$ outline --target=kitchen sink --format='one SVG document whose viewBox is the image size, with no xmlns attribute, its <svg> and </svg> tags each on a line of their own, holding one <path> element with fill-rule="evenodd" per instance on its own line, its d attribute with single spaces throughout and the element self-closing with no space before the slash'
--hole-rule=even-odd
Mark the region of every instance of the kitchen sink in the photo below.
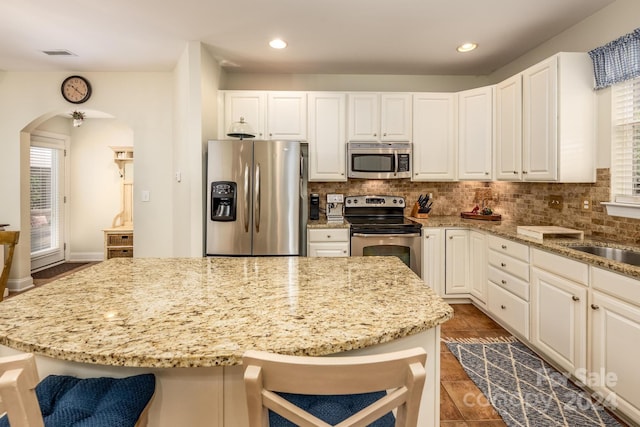
<svg viewBox="0 0 640 427">
<path fill-rule="evenodd" d="M 640 267 L 640 252 L 636 252 L 631 250 L 591 245 L 586 245 L 582 246 L 569 246 L 569 248 L 609 259 L 615 261 Z"/>
</svg>

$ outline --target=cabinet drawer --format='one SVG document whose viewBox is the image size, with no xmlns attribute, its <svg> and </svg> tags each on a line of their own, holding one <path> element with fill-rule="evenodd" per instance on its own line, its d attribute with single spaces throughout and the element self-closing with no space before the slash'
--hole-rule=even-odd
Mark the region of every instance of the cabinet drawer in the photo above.
<svg viewBox="0 0 640 427">
<path fill-rule="evenodd" d="M 108 259 L 115 258 L 122 258 L 133 257 L 133 248 L 109 248 L 108 251 Z"/>
<path fill-rule="evenodd" d="M 640 306 L 640 280 L 602 269 L 594 267 L 592 267 L 592 280 L 591 284 L 594 289 L 600 290 L 611 295 L 622 299 L 637 306 Z"/>
<path fill-rule="evenodd" d="M 107 234 L 107 246 L 133 246 L 133 233 L 124 233 L 120 234 Z"/>
<path fill-rule="evenodd" d="M 505 254 L 525 262 L 529 262 L 529 246 L 509 240 L 494 236 L 489 235 L 488 244 L 489 248 L 499 253 Z"/>
<path fill-rule="evenodd" d="M 529 338 L 529 304 L 513 294 L 490 282 L 488 284 L 488 307 L 490 312 L 498 319 L 502 321 L 504 326 L 518 333 L 528 340 Z"/>
<path fill-rule="evenodd" d="M 309 248 L 308 253 L 308 257 L 349 257 L 349 244 L 345 242 L 319 242 L 321 243 L 315 242 L 308 245 Z"/>
<path fill-rule="evenodd" d="M 309 242 L 329 242 L 334 241 L 349 242 L 349 229 L 345 228 L 346 229 L 312 229 L 308 230 L 308 238 Z"/>
<path fill-rule="evenodd" d="M 500 270 L 511 274 L 526 281 L 529 281 L 529 264 L 520 260 L 498 252 L 491 250 L 489 252 L 489 264 L 494 266 Z"/>
<path fill-rule="evenodd" d="M 488 266 L 488 277 L 491 282 L 505 289 L 526 301 L 529 301 L 529 283 L 499 269 L 493 266 Z"/>
<path fill-rule="evenodd" d="M 588 265 L 568 258 L 537 249 L 532 249 L 531 254 L 531 264 L 542 269 L 553 273 L 584 285 L 588 285 Z"/>
</svg>

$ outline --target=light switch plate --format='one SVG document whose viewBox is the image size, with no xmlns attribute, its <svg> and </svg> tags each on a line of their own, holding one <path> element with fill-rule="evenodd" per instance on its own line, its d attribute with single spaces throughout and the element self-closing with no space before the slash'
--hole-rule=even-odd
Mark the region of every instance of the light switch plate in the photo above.
<svg viewBox="0 0 640 427">
<path fill-rule="evenodd" d="M 343 203 L 344 201 L 344 195 L 342 194 L 327 194 L 327 203 Z"/>
</svg>

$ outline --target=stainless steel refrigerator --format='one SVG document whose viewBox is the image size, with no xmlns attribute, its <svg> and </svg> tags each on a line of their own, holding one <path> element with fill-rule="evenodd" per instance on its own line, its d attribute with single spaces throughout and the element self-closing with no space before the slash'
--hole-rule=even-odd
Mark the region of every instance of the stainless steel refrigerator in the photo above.
<svg viewBox="0 0 640 427">
<path fill-rule="evenodd" d="M 306 253 L 306 213 L 306 167 L 300 142 L 290 141 L 233 140 L 208 141 L 206 244 L 206 255 L 264 256 L 273 255 L 302 255 Z"/>
</svg>

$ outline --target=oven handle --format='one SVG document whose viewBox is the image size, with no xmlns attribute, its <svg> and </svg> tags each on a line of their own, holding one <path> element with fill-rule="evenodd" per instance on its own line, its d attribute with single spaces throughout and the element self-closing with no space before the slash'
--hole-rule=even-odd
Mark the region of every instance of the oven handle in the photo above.
<svg viewBox="0 0 640 427">
<path fill-rule="evenodd" d="M 355 233 L 351 235 L 354 237 L 373 238 L 388 237 L 419 237 L 422 235 L 419 233 L 397 234 L 371 234 Z"/>
</svg>

